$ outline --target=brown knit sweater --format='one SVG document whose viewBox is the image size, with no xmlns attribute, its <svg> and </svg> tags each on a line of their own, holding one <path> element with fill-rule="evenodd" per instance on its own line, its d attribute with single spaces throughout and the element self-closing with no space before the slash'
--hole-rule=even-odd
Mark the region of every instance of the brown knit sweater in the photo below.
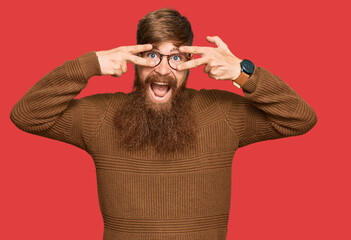
<svg viewBox="0 0 351 240">
<path fill-rule="evenodd" d="M 256 67 L 253 74 L 242 87 L 245 97 L 227 91 L 185 89 L 192 94 L 192 107 L 198 132 L 196 145 L 192 150 L 169 154 L 166 161 L 151 147 L 146 151 L 129 152 L 118 144 L 118 137 L 113 120 L 117 109 L 125 102 L 129 95 L 121 92 L 100 94 L 74 99 L 87 85 L 89 78 L 95 75 L 102 75 L 96 53 L 91 51 L 73 60 L 69 60 L 43 77 L 14 105 L 10 115 L 12 122 L 20 129 L 26 132 L 72 144 L 88 152 L 92 157 L 96 167 L 99 201 L 104 223 L 104 240 L 120 239 L 129 240 L 225 240 L 230 208 L 232 160 L 236 149 L 255 142 L 303 134 L 310 130 L 318 121 L 313 109 L 285 83 L 278 77 L 261 67 Z"/>
</svg>

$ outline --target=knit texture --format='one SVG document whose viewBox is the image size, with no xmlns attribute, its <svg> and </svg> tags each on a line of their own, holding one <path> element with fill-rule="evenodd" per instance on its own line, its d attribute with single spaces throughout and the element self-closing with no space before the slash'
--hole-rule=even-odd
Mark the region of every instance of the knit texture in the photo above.
<svg viewBox="0 0 351 240">
<path fill-rule="evenodd" d="M 81 148 L 91 155 L 95 163 L 100 207 L 104 223 L 104 240 L 226 240 L 230 207 L 232 162 L 235 151 L 239 148 L 256 142 L 304 134 L 316 124 L 317 120 L 315 112 L 299 95 L 277 76 L 272 74 L 264 68 L 256 66 L 253 74 L 242 87 L 245 97 L 228 91 L 185 88 L 191 95 L 191 105 L 197 130 L 196 143 L 191 150 L 161 155 L 152 147 L 145 150 L 128 151 L 121 146 L 114 122 L 116 113 L 131 94 L 122 92 L 96 94 L 78 99 L 74 99 L 87 85 L 89 78 L 95 75 L 102 76 L 96 52 L 91 51 L 73 60 L 66 61 L 41 78 L 13 107 L 10 116 L 11 121 L 20 129 L 26 132 L 68 143 Z"/>
</svg>

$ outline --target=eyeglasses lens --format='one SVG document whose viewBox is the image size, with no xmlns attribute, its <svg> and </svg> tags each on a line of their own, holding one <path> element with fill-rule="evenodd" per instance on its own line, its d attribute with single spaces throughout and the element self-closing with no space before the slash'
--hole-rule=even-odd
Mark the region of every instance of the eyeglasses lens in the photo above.
<svg viewBox="0 0 351 240">
<path fill-rule="evenodd" d="M 177 53 L 169 55 L 169 64 L 172 68 L 176 69 L 178 65 L 183 63 L 186 62 L 187 59 L 185 55 L 181 53 Z M 148 51 L 143 53 L 142 52 L 141 57 L 142 57 L 149 60 L 154 60 L 156 63 L 157 66 L 159 64 L 161 60 L 161 54 L 155 51 Z"/>
</svg>

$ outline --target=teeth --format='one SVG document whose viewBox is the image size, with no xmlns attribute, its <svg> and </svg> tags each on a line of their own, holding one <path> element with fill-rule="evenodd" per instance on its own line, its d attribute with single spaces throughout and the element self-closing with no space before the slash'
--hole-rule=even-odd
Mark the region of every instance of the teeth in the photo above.
<svg viewBox="0 0 351 240">
<path fill-rule="evenodd" d="M 155 82 L 155 84 L 162 85 L 169 85 L 166 83 Z"/>
</svg>

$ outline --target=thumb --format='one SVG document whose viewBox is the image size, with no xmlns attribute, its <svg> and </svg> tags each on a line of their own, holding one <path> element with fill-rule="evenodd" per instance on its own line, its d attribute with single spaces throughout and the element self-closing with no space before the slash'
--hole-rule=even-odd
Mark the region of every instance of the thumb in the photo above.
<svg viewBox="0 0 351 240">
<path fill-rule="evenodd" d="M 208 42 L 216 44 L 217 47 L 222 47 L 227 48 L 227 45 L 217 36 L 207 36 L 206 38 Z"/>
<path fill-rule="evenodd" d="M 214 37 L 212 36 L 208 36 L 207 35 L 206 40 L 211 43 L 215 43 Z"/>
</svg>

